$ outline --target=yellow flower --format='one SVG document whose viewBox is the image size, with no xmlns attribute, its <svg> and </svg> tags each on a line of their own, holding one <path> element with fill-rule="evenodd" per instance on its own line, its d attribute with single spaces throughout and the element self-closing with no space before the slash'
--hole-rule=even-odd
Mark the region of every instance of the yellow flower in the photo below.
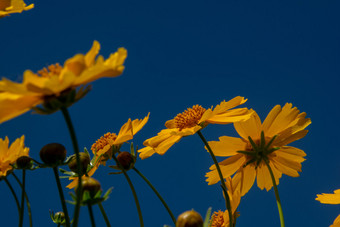
<svg viewBox="0 0 340 227">
<path fill-rule="evenodd" d="M 41 70 L 37 74 L 27 69 L 24 73 L 22 83 L 13 82 L 4 78 L 0 82 L 0 105 L 2 110 L 4 105 L 6 107 L 5 111 L 1 110 L 0 119 L 0 123 L 15 117 L 27 111 L 37 105 L 45 102 L 47 103 L 54 98 L 63 97 L 81 85 L 85 85 L 93 81 L 103 77 L 117 77 L 123 72 L 124 68 L 123 64 L 127 55 L 127 51 L 123 48 L 119 48 L 117 52 L 111 54 L 109 58 L 105 60 L 102 56 L 97 56 L 101 45 L 96 41 L 94 41 L 93 46 L 87 54 L 78 54 L 71 58 L 65 61 L 64 65 L 62 66 L 57 63 Z M 76 101 L 83 96 L 76 94 L 79 96 L 73 97 Z"/>
<path fill-rule="evenodd" d="M 167 129 L 161 130 L 158 135 L 147 140 L 143 144 L 145 147 L 139 150 L 141 160 L 151 156 L 155 153 L 162 155 L 173 145 L 178 142 L 183 137 L 195 134 L 195 133 L 209 124 L 226 124 L 246 120 L 251 116 L 252 112 L 245 108 L 231 109 L 246 102 L 246 100 L 242 97 L 238 96 L 227 102 L 223 101 L 214 108 L 206 109 L 199 105 L 196 105 L 191 108 L 189 108 L 182 113 L 178 114 L 175 118 L 166 122 L 165 125 Z"/>
<path fill-rule="evenodd" d="M 93 164 L 92 162 L 93 167 L 87 174 L 88 176 L 92 176 L 98 168 L 100 164 L 105 165 L 107 160 L 112 158 L 112 155 L 126 142 L 132 139 L 135 134 L 142 129 L 147 122 L 149 118 L 150 113 L 143 119 L 135 119 L 132 122 L 130 118 L 121 128 L 118 134 L 108 132 L 94 143 L 91 148 L 94 155 Z M 78 177 L 70 177 L 69 179 L 74 181 L 65 187 L 72 189 L 78 184 Z M 83 175 L 82 178 L 86 178 Z"/>
<path fill-rule="evenodd" d="M 235 223 L 237 217 L 239 216 L 236 211 L 238 206 L 239 206 L 241 198 L 241 195 L 239 189 L 234 190 L 232 183 L 232 181 L 230 177 L 229 176 L 226 180 L 226 186 L 228 190 L 227 192 L 230 200 L 232 213 L 233 217 L 233 223 Z M 214 212 L 212 216 L 211 223 L 211 227 L 229 227 L 229 214 L 227 209 L 226 211 L 222 212 L 223 211 Z"/>
<path fill-rule="evenodd" d="M 237 138 L 225 136 L 220 137 L 218 141 L 209 142 L 210 147 L 216 156 L 230 157 L 219 163 L 223 176 L 226 178 L 236 173 L 233 178 L 234 187 L 240 188 L 242 196 L 250 190 L 257 176 L 257 184 L 259 188 L 269 190 L 273 187 L 270 174 L 265 162 L 268 162 L 273 172 L 275 179 L 277 185 L 282 173 L 294 177 L 298 177 L 301 170 L 301 164 L 305 159 L 303 158 L 306 154 L 300 149 L 286 145 L 305 136 L 308 131 L 304 129 L 311 123 L 311 119 L 305 119 L 306 113 L 301 113 L 296 107 L 292 108 L 292 104 L 287 103 L 282 109 L 280 105 L 275 106 L 262 124 L 260 118 L 256 113 L 252 115 L 250 119 L 246 121 L 234 123 L 235 129 L 242 138 Z M 206 175 L 209 185 L 217 183 L 220 179 L 214 164 Z"/>
<path fill-rule="evenodd" d="M 4 140 L 0 138 L 0 177 L 5 177 L 13 168 L 10 164 L 14 164 L 19 157 L 24 156 L 28 156 L 29 150 L 29 148 L 25 147 L 24 144 L 24 138 L 25 140 L 24 134 L 22 137 L 17 139 L 9 146 L 9 140 L 7 136 L 6 136 Z"/>
<path fill-rule="evenodd" d="M 318 194 L 316 200 L 317 200 L 324 204 L 340 204 L 340 189 L 338 189 L 334 191 L 334 194 L 325 194 L 327 193 Z M 329 227 L 340 227 L 340 215 L 338 215 L 338 216 L 334 221 L 332 225 Z"/>
<path fill-rule="evenodd" d="M 28 10 L 32 9 L 34 6 L 34 4 L 31 4 L 28 6 L 27 7 L 23 0 L 1 0 L 0 3 L 0 18 L 7 16 L 12 13 L 20 13 L 25 10 L 25 11 Z"/>
</svg>

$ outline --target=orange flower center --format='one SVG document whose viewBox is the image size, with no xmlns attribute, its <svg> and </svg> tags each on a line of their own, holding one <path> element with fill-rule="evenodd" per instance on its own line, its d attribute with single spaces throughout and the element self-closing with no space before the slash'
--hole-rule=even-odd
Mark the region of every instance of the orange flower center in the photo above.
<svg viewBox="0 0 340 227">
<path fill-rule="evenodd" d="M 206 109 L 199 105 L 195 105 L 191 108 L 189 108 L 182 113 L 178 114 L 174 119 L 176 127 L 177 128 L 178 128 L 181 130 L 185 128 L 193 127 L 197 125 L 202 116 L 206 110 Z"/>
<path fill-rule="evenodd" d="M 94 154 L 98 151 L 102 149 L 106 146 L 110 144 L 109 142 L 111 141 L 115 141 L 117 137 L 118 136 L 114 133 L 112 133 L 108 132 L 94 143 L 91 147 L 91 149 Z"/>
<path fill-rule="evenodd" d="M 222 227 L 224 223 L 224 219 L 223 216 L 224 212 L 222 212 L 221 210 L 217 212 L 214 212 L 213 216 L 212 214 L 212 220 L 211 227 Z"/>
<path fill-rule="evenodd" d="M 38 73 L 41 77 L 50 78 L 53 76 L 59 76 L 62 70 L 62 66 L 58 63 L 50 65 L 51 66 L 46 67 L 41 70 L 38 71 Z"/>
</svg>

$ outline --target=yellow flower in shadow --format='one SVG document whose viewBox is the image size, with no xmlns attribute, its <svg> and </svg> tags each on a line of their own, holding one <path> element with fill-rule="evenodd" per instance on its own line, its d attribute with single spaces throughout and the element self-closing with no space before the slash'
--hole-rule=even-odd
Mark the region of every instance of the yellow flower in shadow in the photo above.
<svg viewBox="0 0 340 227">
<path fill-rule="evenodd" d="M 222 102 L 214 108 L 206 109 L 199 105 L 196 105 L 191 108 L 189 108 L 184 112 L 179 114 L 173 119 L 166 122 L 165 125 L 167 129 L 161 130 L 158 135 L 147 140 L 143 144 L 145 147 L 139 150 L 141 160 L 149 157 L 156 153 L 162 155 L 173 145 L 178 142 L 183 137 L 195 134 L 198 131 L 210 124 L 227 124 L 248 119 L 251 115 L 253 113 L 246 108 L 231 109 L 246 102 L 245 98 L 239 96 L 227 102 L 225 101 Z"/>
<path fill-rule="evenodd" d="M 143 119 L 137 119 L 133 120 L 129 119 L 121 128 L 118 134 L 108 132 L 94 143 L 91 148 L 92 152 L 93 152 L 94 156 L 93 160 L 91 164 L 92 166 L 91 170 L 87 174 L 87 176 L 81 176 L 84 178 L 92 176 L 101 164 L 106 166 L 106 161 L 112 158 L 112 155 L 115 155 L 116 151 L 118 151 L 123 144 L 128 141 L 131 140 L 136 133 L 141 130 L 148 121 L 150 113 Z M 75 187 L 78 183 L 78 177 L 71 177 L 68 179 L 73 180 L 69 185 L 65 186 L 70 189 Z"/>
<path fill-rule="evenodd" d="M 249 191 L 257 177 L 257 186 L 262 189 L 270 190 L 273 186 L 270 174 L 266 164 L 268 162 L 273 172 L 277 185 L 279 182 L 279 178 L 284 174 L 294 177 L 298 177 L 301 170 L 301 164 L 305 159 L 303 158 L 306 154 L 300 149 L 286 145 L 305 136 L 308 131 L 304 129 L 311 123 L 311 119 L 305 119 L 306 113 L 301 113 L 296 107 L 292 108 L 292 104 L 287 103 L 282 109 L 280 105 L 275 106 L 262 124 L 258 114 L 254 113 L 249 120 L 241 122 L 234 123 L 235 129 L 242 138 L 237 138 L 225 136 L 220 137 L 218 141 L 212 141 L 208 143 L 216 156 L 230 157 L 219 163 L 223 176 L 226 178 L 236 173 L 233 178 L 233 183 L 235 188 L 239 188 L 242 196 Z M 206 175 L 209 185 L 217 183 L 220 179 L 214 164 Z"/>
<path fill-rule="evenodd" d="M 7 176 L 12 169 L 13 169 L 12 164 L 14 164 L 19 157 L 24 156 L 28 156 L 29 150 L 29 148 L 25 147 L 24 142 L 25 136 L 24 138 L 24 134 L 21 138 L 17 138 L 9 147 L 9 140 L 7 136 L 6 136 L 4 140 L 0 138 L 0 178 L 3 177 Z"/>
<path fill-rule="evenodd" d="M 233 223 L 236 223 L 236 218 L 240 215 L 236 211 L 238 206 L 239 206 L 241 198 L 241 195 L 239 189 L 234 189 L 232 184 L 232 180 L 229 176 L 226 180 L 226 186 L 228 190 L 227 192 L 230 200 L 232 213 L 233 219 Z M 227 209 L 226 211 L 222 211 L 214 212 L 211 219 L 211 227 L 229 227 L 229 214 Z"/>
<path fill-rule="evenodd" d="M 316 200 L 317 200 L 321 203 L 326 204 L 340 204 L 340 189 L 338 189 L 334 191 L 334 194 L 325 194 L 327 193 L 318 194 Z M 329 227 L 340 227 L 340 215 L 338 215 L 338 216 L 334 221 L 332 225 Z"/>
<path fill-rule="evenodd" d="M 0 104 L 1 108 L 0 115 L 0 123 L 15 117 L 27 111 L 37 105 L 48 102 L 56 98 L 62 97 L 67 100 L 60 99 L 59 102 L 66 102 L 67 107 L 72 104 L 68 99 L 72 99 L 76 101 L 86 94 L 72 93 L 77 87 L 87 84 L 104 77 L 117 77 L 123 72 L 124 68 L 123 64 L 127 55 L 127 50 L 119 47 L 118 51 L 112 54 L 105 61 L 102 56 L 98 55 L 100 48 L 100 44 L 95 40 L 93 46 L 87 54 L 78 54 L 71 58 L 65 61 L 63 66 L 57 63 L 41 70 L 37 74 L 27 69 L 24 73 L 22 83 L 16 83 L 4 78 L 0 82 Z M 2 110 L 4 105 L 7 107 L 5 111 Z M 73 97 L 67 96 L 69 94 L 73 95 Z"/>
<path fill-rule="evenodd" d="M 7 16 L 12 13 L 20 13 L 23 11 L 29 10 L 33 8 L 34 8 L 34 4 L 31 4 L 28 6 L 27 7 L 23 0 L 1 0 L 0 3 L 0 18 Z"/>
</svg>

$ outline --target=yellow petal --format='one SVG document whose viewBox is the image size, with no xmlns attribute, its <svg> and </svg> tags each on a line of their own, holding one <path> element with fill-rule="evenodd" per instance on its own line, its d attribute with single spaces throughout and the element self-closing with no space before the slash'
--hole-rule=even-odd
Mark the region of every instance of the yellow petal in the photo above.
<svg viewBox="0 0 340 227">
<path fill-rule="evenodd" d="M 100 49 L 100 45 L 98 41 L 94 41 L 93 44 L 92 48 L 90 50 L 85 56 L 85 62 L 87 67 L 88 65 L 88 67 L 93 65 L 95 61 L 95 59 L 98 54 Z"/>
<path fill-rule="evenodd" d="M 226 178 L 230 176 L 236 172 L 240 167 L 242 167 L 245 162 L 246 159 L 245 159 L 244 155 L 235 155 L 219 163 L 219 164 L 223 177 Z M 210 186 L 211 185 L 214 184 L 220 181 L 220 178 L 216 169 L 216 167 L 217 166 L 213 165 L 208 169 L 213 170 L 205 174 L 205 176 L 208 178 L 206 180 Z"/>
<path fill-rule="evenodd" d="M 328 204 L 340 204 L 340 189 L 334 191 L 334 194 L 325 194 L 327 193 L 318 194 L 316 200 L 320 201 L 321 203 Z"/>
<path fill-rule="evenodd" d="M 121 128 L 113 144 L 116 145 L 118 145 L 122 144 L 127 141 L 132 139 L 133 137 L 132 124 L 131 119 L 128 119 L 128 123 L 127 121 Z"/>
<path fill-rule="evenodd" d="M 132 127 L 133 135 L 134 135 L 143 128 L 146 123 L 148 122 L 150 113 L 148 113 L 148 115 L 143 119 L 136 119 L 132 121 Z"/>
<path fill-rule="evenodd" d="M 340 215 L 338 215 L 336 219 L 335 219 L 333 223 L 330 227 L 340 227 Z"/>
<path fill-rule="evenodd" d="M 155 148 L 149 147 L 145 147 L 143 148 L 138 150 L 139 154 L 140 152 L 139 156 L 141 159 L 145 159 L 151 156 L 155 153 L 156 153 L 154 149 Z"/>
<path fill-rule="evenodd" d="M 234 126 L 239 135 L 243 138 L 247 140 L 248 140 L 249 135 L 254 141 L 260 139 L 261 129 L 261 121 L 259 117 L 255 111 L 248 120 L 234 123 Z"/>
<path fill-rule="evenodd" d="M 263 190 L 265 187 L 268 192 L 273 186 L 273 184 L 272 179 L 267 166 L 262 161 L 259 166 L 257 168 L 257 184 L 259 188 Z M 276 169 L 276 168 L 271 162 L 269 163 L 271 168 L 272 169 L 276 184 L 277 186 L 279 183 L 279 178 L 281 177 L 282 173 Z"/>
<path fill-rule="evenodd" d="M 245 150 L 247 143 L 243 140 L 240 138 L 231 137 L 225 136 L 221 136 L 223 137 L 219 137 L 219 141 L 212 141 L 208 142 L 213 152 L 216 156 L 230 156 L 238 154 L 237 151 L 244 150 Z"/>
<path fill-rule="evenodd" d="M 250 189 L 253 185 L 255 180 L 256 174 L 255 166 L 250 164 L 245 167 L 240 169 L 234 176 L 232 180 L 233 184 L 233 187 L 235 191 L 238 190 L 240 191 L 240 195 L 242 196 L 246 194 Z"/>
<path fill-rule="evenodd" d="M 246 108 L 240 108 L 236 109 L 230 110 L 228 112 L 221 114 L 220 114 L 213 116 L 206 120 L 206 122 L 214 124 L 227 124 L 236 122 L 241 121 L 248 120 L 251 116 L 253 113 L 253 111 L 251 111 Z"/>
</svg>

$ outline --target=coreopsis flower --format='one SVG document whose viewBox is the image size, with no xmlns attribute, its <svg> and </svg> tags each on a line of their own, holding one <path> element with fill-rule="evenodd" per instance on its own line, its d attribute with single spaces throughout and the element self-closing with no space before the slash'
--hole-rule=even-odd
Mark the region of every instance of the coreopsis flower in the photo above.
<svg viewBox="0 0 340 227">
<path fill-rule="evenodd" d="M 334 194 L 325 194 L 327 193 L 318 194 L 316 200 L 317 200 L 324 204 L 340 204 L 340 189 L 338 189 L 334 191 Z M 340 227 L 340 215 L 338 215 L 338 216 L 334 221 L 332 225 L 329 226 L 331 227 Z"/>
<path fill-rule="evenodd" d="M 49 66 L 35 73 L 29 70 L 24 71 L 23 82 L 19 83 L 13 82 L 5 78 L 0 81 L 0 123 L 15 117 L 26 112 L 32 108 L 35 108 L 36 112 L 48 114 L 56 111 L 62 107 L 68 107 L 86 95 L 90 87 L 82 87 L 100 78 L 107 77 L 117 77 L 123 72 L 124 68 L 123 64 L 127 55 L 127 50 L 119 47 L 118 51 L 110 55 L 106 60 L 101 56 L 97 56 L 101 45 L 95 40 L 93 46 L 87 54 L 78 54 L 71 58 L 65 61 L 63 66 L 58 63 Z M 43 104 L 43 108 L 36 107 L 38 104 Z M 79 86 L 80 88 L 76 90 Z"/>
<path fill-rule="evenodd" d="M 20 13 L 23 11 L 29 10 L 33 8 L 34 8 L 34 4 L 26 5 L 23 0 L 1 0 L 0 3 L 0 18 L 7 16 L 10 14 L 15 13 Z"/>
<path fill-rule="evenodd" d="M 7 136 L 6 136 L 4 140 L 0 137 L 0 178 L 5 177 L 6 177 L 13 168 L 12 166 L 20 156 L 28 156 L 29 150 L 29 148 L 25 147 L 24 142 L 25 136 L 24 138 L 24 134 L 22 137 L 18 138 L 9 146 L 9 140 Z"/>
<path fill-rule="evenodd" d="M 241 195 L 239 189 L 235 189 L 234 190 L 232 181 L 230 177 L 229 176 L 226 180 L 226 186 L 228 190 L 227 191 L 230 200 L 232 215 L 233 219 L 233 223 L 235 223 L 236 219 L 239 215 L 236 211 L 238 206 L 239 206 L 241 198 Z M 211 226 L 209 227 L 229 227 L 229 215 L 228 210 L 224 211 L 218 211 L 213 213 L 211 220 Z"/>
<path fill-rule="evenodd" d="M 114 133 L 108 132 L 94 143 L 91 147 L 91 149 L 94 155 L 93 162 L 91 163 L 92 167 L 88 173 L 81 178 L 91 177 L 95 172 L 98 168 L 100 164 L 105 165 L 107 160 L 112 158 L 112 155 L 117 152 L 124 143 L 132 139 L 135 134 L 142 129 L 147 122 L 149 118 L 149 114 L 143 119 L 137 119 L 133 120 L 129 119 L 121 128 L 118 135 Z M 70 184 L 65 187 L 69 188 L 74 188 L 78 183 L 78 177 L 71 177 L 68 179 L 73 180 Z"/>
<path fill-rule="evenodd" d="M 266 163 L 268 163 L 274 175 L 276 184 L 279 184 L 279 178 L 284 174 L 294 177 L 298 177 L 301 170 L 301 164 L 304 160 L 305 152 L 297 148 L 286 145 L 296 140 L 303 138 L 309 131 L 304 129 L 311 123 L 311 120 L 306 118 L 306 113 L 301 113 L 296 107 L 292 108 L 292 104 L 287 103 L 282 109 L 280 105 L 275 106 L 270 112 L 262 125 L 259 117 L 256 112 L 246 121 L 234 123 L 235 129 L 242 138 L 237 138 L 225 136 L 220 137 L 218 141 L 209 142 L 210 147 L 216 156 L 230 157 L 219 163 L 223 176 L 226 178 L 236 173 L 233 177 L 233 185 L 240 189 L 242 197 L 251 188 L 256 178 L 258 187 L 262 189 L 270 190 L 273 185 L 269 171 Z M 220 179 L 214 164 L 206 175 L 209 185 L 217 183 Z"/>
<path fill-rule="evenodd" d="M 246 102 L 247 101 L 242 97 L 238 96 L 227 102 L 223 101 L 213 109 L 213 107 L 206 109 L 199 105 L 194 106 L 177 115 L 174 119 L 170 120 L 165 123 L 166 129 L 160 131 L 157 136 L 147 139 L 143 144 L 145 147 L 139 150 L 141 160 L 149 157 L 156 153 L 162 155 L 173 145 L 178 142 L 183 137 L 195 134 L 198 131 L 210 124 L 227 124 L 248 119 L 251 116 L 252 112 L 246 108 L 231 109 Z"/>
</svg>

